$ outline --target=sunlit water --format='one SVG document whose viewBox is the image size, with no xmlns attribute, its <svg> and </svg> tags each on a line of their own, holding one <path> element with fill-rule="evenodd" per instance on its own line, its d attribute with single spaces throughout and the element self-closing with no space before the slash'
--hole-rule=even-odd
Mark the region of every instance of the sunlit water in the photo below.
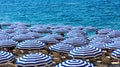
<svg viewBox="0 0 120 67">
<path fill-rule="evenodd" d="M 0 0 L 0 22 L 24 22 L 34 24 L 60 24 L 76 26 L 92 26 L 102 28 L 107 28 L 120 29 L 120 0 Z"/>
</svg>

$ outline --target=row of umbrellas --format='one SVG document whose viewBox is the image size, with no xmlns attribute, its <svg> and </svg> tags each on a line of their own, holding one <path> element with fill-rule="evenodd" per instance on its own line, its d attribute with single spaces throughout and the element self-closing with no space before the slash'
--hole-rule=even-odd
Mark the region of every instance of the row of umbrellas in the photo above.
<svg viewBox="0 0 120 67">
<path fill-rule="evenodd" d="M 29 53 L 31 54 L 27 54 L 19 58 L 17 58 L 16 64 L 19 66 L 24 66 L 22 67 L 27 66 L 36 66 L 34 67 L 41 66 L 47 66 L 52 65 L 52 56 L 50 56 L 40 53 Z M 56 67 L 70 67 L 68 66 L 75 67 L 73 66 L 80 67 L 94 67 L 93 64 L 86 61 L 75 59 L 71 59 L 73 60 L 67 60 L 63 62 L 62 62 L 55 66 Z M 0 63 L 4 63 L 11 62 L 13 61 L 15 57 L 14 56 L 12 53 L 4 51 L 0 51 Z M 112 52 L 112 57 L 116 59 L 120 59 L 120 49 L 118 49 Z"/>
<path fill-rule="evenodd" d="M 74 59 L 70 60 L 67 60 L 55 66 L 58 67 L 63 67 L 75 66 L 75 65 L 79 67 L 93 67 L 93 64 L 90 63 L 85 61 L 76 59 L 76 58 L 80 58 L 84 59 L 89 58 L 94 58 L 102 55 L 102 49 L 118 49 L 114 51 L 112 53 L 112 57 L 117 58 L 119 58 L 120 50 L 117 48 L 119 48 L 120 36 L 120 32 L 119 30 L 105 29 L 97 30 L 99 29 L 90 26 L 88 27 L 74 27 L 70 26 L 52 25 L 37 25 L 31 26 L 29 24 L 17 23 L 14 24 L 1 24 L 8 27 L 5 29 L 0 30 L 0 46 L 1 48 L 5 47 L 6 48 L 11 47 L 15 47 L 19 49 L 26 50 L 32 50 L 36 49 L 38 50 L 46 48 L 47 45 L 50 51 L 54 51 L 67 54 Z M 51 65 L 52 61 L 52 57 L 41 53 L 31 53 L 29 54 L 21 56 L 23 57 L 18 58 L 16 64 L 22 66 L 32 65 L 39 66 Z M 85 31 L 90 30 L 91 30 L 98 33 L 90 37 L 87 37 L 88 33 Z M 5 61 L 6 63 L 6 60 L 12 61 L 12 59 L 10 55 L 9 54 L 9 52 L 5 52 L 6 56 L 7 57 L 8 57 Z M 2 56 L 0 56 L 0 57 L 4 56 L 4 54 L 1 54 Z M 3 53 L 5 51 L 0 51 Z M 4 60 L 3 58 L 1 62 Z M 10 54 L 12 54 L 11 52 Z M 13 55 L 12 56 L 13 58 Z"/>
<path fill-rule="evenodd" d="M 16 62 L 17 66 L 22 66 L 23 67 L 28 66 L 26 67 L 30 66 L 28 67 L 32 66 L 37 67 L 43 66 L 47 66 L 52 65 L 52 61 L 53 63 L 52 58 L 51 56 L 44 55 L 46 54 L 38 53 L 33 53 L 35 54 L 31 53 L 31 54 L 27 54 L 19 58 L 18 57 Z M 69 67 L 69 66 L 84 67 L 94 67 L 93 64 L 90 63 L 86 61 L 75 59 L 71 60 L 67 60 L 64 62 L 60 63 L 54 67 L 64 67 L 68 66 Z M 0 51 L 0 60 L 1 58 L 0 63 L 5 63 L 10 62 L 15 58 L 13 54 L 8 52 L 2 51 Z"/>
</svg>

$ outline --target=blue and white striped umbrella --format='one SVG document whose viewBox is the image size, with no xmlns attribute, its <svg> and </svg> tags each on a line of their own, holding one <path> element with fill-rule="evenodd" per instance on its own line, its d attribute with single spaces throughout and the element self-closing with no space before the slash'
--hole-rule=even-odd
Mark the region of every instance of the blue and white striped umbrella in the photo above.
<svg viewBox="0 0 120 67">
<path fill-rule="evenodd" d="M 71 60 L 67 60 L 64 62 L 60 63 L 54 67 L 94 67 L 94 65 L 93 64 L 86 61 L 75 59 Z"/>
<path fill-rule="evenodd" d="M 58 44 L 52 45 L 48 48 L 51 50 L 64 53 L 69 53 L 70 51 L 71 50 L 75 48 L 73 46 L 69 44 L 60 43 Z"/>
<path fill-rule="evenodd" d="M 21 41 L 34 39 L 35 38 L 26 34 L 18 34 L 20 35 L 15 35 L 15 36 L 11 38 L 16 41 Z"/>
<path fill-rule="evenodd" d="M 108 43 L 106 46 L 107 48 L 112 49 L 119 49 L 120 47 L 120 41 L 114 41 L 116 42 Z"/>
<path fill-rule="evenodd" d="M 17 42 L 11 39 L 6 39 L 8 40 L 1 40 L 0 43 L 0 47 L 15 47 L 17 43 Z"/>
<path fill-rule="evenodd" d="M 92 42 L 94 43 L 89 43 L 89 45 L 102 49 L 110 49 L 106 46 L 109 44 L 102 42 Z"/>
<path fill-rule="evenodd" d="M 30 66 L 28 67 L 32 66 L 36 67 L 34 66 L 39 67 L 45 67 L 47 65 L 48 66 L 52 64 L 52 57 L 50 56 L 44 55 L 46 54 L 38 53 L 33 53 L 35 54 L 32 53 L 30 54 L 24 55 L 24 56 L 17 59 L 16 64 L 19 66 L 23 66 L 21 67 L 28 66 L 26 67 Z"/>
<path fill-rule="evenodd" d="M 117 49 L 112 52 L 112 57 L 116 59 L 119 59 L 120 61 L 120 49 Z"/>
<path fill-rule="evenodd" d="M 14 55 L 12 53 L 4 51 L 0 51 L 0 64 L 6 63 L 10 61 L 13 61 L 14 59 Z"/>
<path fill-rule="evenodd" d="M 30 49 L 28 50 L 35 49 L 40 49 L 45 48 L 45 44 L 41 42 L 39 42 L 36 40 L 28 40 L 18 43 L 16 47 L 19 49 Z"/>
<path fill-rule="evenodd" d="M 43 36 L 42 34 L 35 32 L 29 32 L 26 34 L 35 38 L 39 38 Z"/>
<path fill-rule="evenodd" d="M 92 58 L 102 55 L 102 50 L 98 48 L 90 46 L 86 46 L 84 47 L 80 47 L 74 48 L 74 49 L 70 51 L 70 56 L 76 58 Z"/>
<path fill-rule="evenodd" d="M 76 47 L 77 46 L 78 47 L 87 45 L 89 42 L 86 38 L 80 37 L 76 37 L 72 38 L 69 38 L 65 40 L 61 41 L 61 42 L 66 44 L 70 44 Z"/>
<path fill-rule="evenodd" d="M 36 40 L 46 43 L 57 43 L 60 42 L 53 37 L 49 36 L 45 36 Z"/>
<path fill-rule="evenodd" d="M 4 34 L 0 34 L 0 40 L 3 40 L 10 39 L 10 37 Z"/>
</svg>

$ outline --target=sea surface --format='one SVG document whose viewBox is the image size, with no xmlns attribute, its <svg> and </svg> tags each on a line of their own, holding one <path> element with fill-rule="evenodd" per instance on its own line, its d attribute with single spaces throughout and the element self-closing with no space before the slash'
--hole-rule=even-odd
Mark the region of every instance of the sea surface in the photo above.
<svg viewBox="0 0 120 67">
<path fill-rule="evenodd" d="M 12 22 L 10 23 L 19 22 L 23 22 L 33 24 L 60 24 L 64 25 L 81 26 L 92 26 L 100 28 L 105 28 L 120 29 L 120 0 L 0 0 L 0 22 Z"/>
</svg>

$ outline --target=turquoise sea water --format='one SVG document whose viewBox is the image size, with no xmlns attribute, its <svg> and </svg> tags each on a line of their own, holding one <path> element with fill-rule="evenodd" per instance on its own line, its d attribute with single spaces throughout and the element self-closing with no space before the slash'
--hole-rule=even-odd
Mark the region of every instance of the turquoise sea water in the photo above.
<svg viewBox="0 0 120 67">
<path fill-rule="evenodd" d="M 83 26 L 92 26 L 102 28 L 107 28 L 120 29 L 120 0 L 0 0 L 0 22 L 24 22 L 34 24 L 60 24 L 76 26 L 82 25 Z"/>
</svg>

